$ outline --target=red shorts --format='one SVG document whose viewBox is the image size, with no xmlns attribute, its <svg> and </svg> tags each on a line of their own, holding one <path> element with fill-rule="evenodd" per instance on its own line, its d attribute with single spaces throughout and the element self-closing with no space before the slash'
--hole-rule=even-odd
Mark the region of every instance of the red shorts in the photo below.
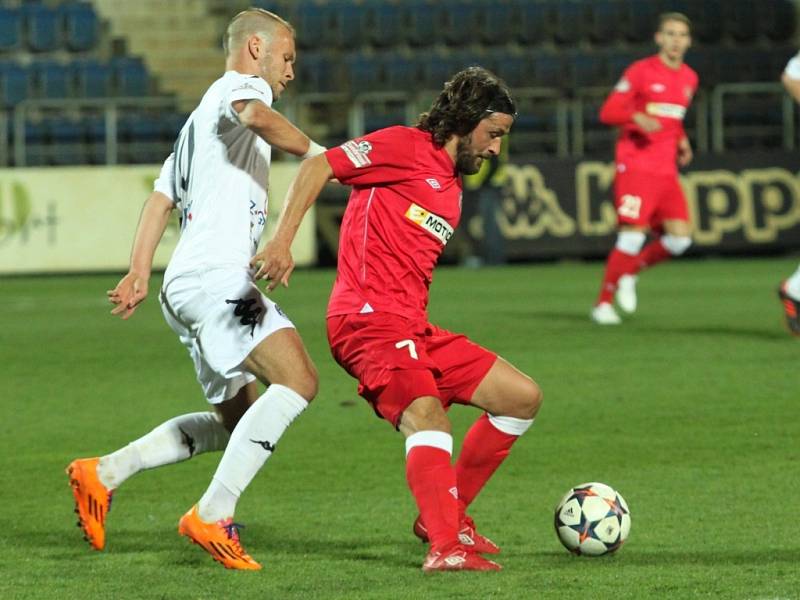
<svg viewBox="0 0 800 600">
<path fill-rule="evenodd" d="M 657 230 L 665 220 L 674 220 L 689 221 L 689 214 L 686 200 L 677 175 L 653 175 L 643 172 L 617 171 L 614 182 L 615 206 L 619 224 L 647 226 Z"/>
<path fill-rule="evenodd" d="M 497 355 L 470 341 L 466 336 L 452 333 L 424 321 L 416 321 L 389 313 L 369 313 L 332 316 L 327 319 L 328 340 L 334 358 L 348 373 L 359 381 L 358 393 L 371 403 L 376 413 L 397 428 L 403 411 L 416 399 L 423 396 L 438 397 L 445 409 L 452 403 L 468 403 L 476 389 L 497 359 Z"/>
</svg>

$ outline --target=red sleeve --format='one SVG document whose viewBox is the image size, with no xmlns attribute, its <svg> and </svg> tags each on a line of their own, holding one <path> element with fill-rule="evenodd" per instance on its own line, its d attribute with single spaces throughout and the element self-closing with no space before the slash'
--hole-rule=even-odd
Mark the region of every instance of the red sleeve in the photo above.
<svg viewBox="0 0 800 600">
<path fill-rule="evenodd" d="M 415 139 L 410 128 L 398 126 L 379 130 L 364 136 L 346 142 L 340 146 L 329 149 L 325 154 L 336 178 L 342 183 L 355 186 L 368 186 L 391 183 L 406 178 L 410 169 L 414 167 L 415 153 Z"/>
<path fill-rule="evenodd" d="M 620 126 L 630 122 L 635 111 L 635 103 L 634 103 L 637 92 L 638 82 L 638 73 L 635 65 L 632 65 L 627 68 L 609 96 L 606 99 L 600 110 L 599 118 L 602 123 L 612 126 Z"/>
</svg>

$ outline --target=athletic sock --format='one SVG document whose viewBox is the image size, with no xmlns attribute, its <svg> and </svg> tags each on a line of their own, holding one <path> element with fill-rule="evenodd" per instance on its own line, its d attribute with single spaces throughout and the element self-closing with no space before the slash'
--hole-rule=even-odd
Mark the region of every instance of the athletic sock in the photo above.
<svg viewBox="0 0 800 600">
<path fill-rule="evenodd" d="M 455 468 L 458 487 L 458 498 L 460 521 L 463 520 L 465 511 L 510 452 L 511 445 L 533 424 L 533 419 L 528 420 L 509 417 L 497 417 L 484 413 L 472 426 L 466 434 Z"/>
<path fill-rule="evenodd" d="M 639 255 L 639 258 L 635 273 L 642 269 L 654 266 L 654 265 L 671 258 L 672 254 L 666 249 L 662 243 L 660 237 L 650 242 L 642 251 Z"/>
<path fill-rule="evenodd" d="M 198 503 L 199 517 L 206 522 L 213 522 L 233 516 L 238 498 L 275 449 L 281 436 L 295 418 L 308 406 L 308 401 L 287 386 L 272 384 L 267 390 L 243 415 L 232 432 L 230 439 L 210 485 Z"/>
<path fill-rule="evenodd" d="M 787 294 L 794 300 L 800 302 L 800 267 L 798 267 L 794 274 L 787 280 L 784 288 Z"/>
<path fill-rule="evenodd" d="M 607 303 L 611 303 L 617 289 L 617 285 L 620 277 L 626 274 L 634 273 L 637 269 L 638 255 L 633 255 L 625 253 L 614 247 L 608 257 L 607 262 L 606 269 L 599 296 L 596 304 Z"/>
<path fill-rule="evenodd" d="M 458 531 L 459 527 L 456 476 L 455 471 L 451 463 L 452 449 L 452 435 L 439 431 L 419 431 L 406 438 L 406 475 L 409 486 L 417 504 L 422 521 L 427 529 L 428 535 L 432 550 L 443 551 L 458 543 Z"/>
<path fill-rule="evenodd" d="M 214 412 L 200 412 L 182 415 L 165 422 L 147 434 L 113 453 L 100 458 L 97 469 L 98 477 L 103 485 L 110 489 L 116 489 L 126 480 L 139 471 L 182 461 L 205 452 L 223 450 L 228 442 L 229 434 Z"/>
</svg>

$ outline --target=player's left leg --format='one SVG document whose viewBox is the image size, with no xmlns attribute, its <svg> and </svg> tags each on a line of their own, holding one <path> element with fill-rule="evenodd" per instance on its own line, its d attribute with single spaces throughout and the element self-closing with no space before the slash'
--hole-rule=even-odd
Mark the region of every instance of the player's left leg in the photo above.
<svg viewBox="0 0 800 600">
<path fill-rule="evenodd" d="M 542 402 L 542 393 L 538 385 L 529 377 L 503 359 L 499 357 L 475 390 L 469 403 L 485 411 L 466 434 L 456 466 L 461 514 L 463 514 L 496 470 L 507 457 L 512 446 L 531 426 Z"/>
<path fill-rule="evenodd" d="M 646 269 L 671 258 L 680 256 L 686 252 L 692 243 L 690 223 L 686 220 L 670 219 L 663 222 L 664 234 L 650 242 L 640 253 L 639 270 Z"/>
</svg>

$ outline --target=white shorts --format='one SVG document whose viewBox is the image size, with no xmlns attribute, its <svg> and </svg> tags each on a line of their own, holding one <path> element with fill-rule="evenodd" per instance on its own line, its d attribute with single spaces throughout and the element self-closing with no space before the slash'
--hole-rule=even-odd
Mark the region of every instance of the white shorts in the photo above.
<svg viewBox="0 0 800 600">
<path fill-rule="evenodd" d="M 199 382 L 209 402 L 215 404 L 231 398 L 246 384 L 256 379 L 242 368 L 242 362 L 259 343 L 277 330 L 295 327 L 278 306 L 263 294 L 253 281 L 250 272 L 244 269 L 216 267 L 212 269 L 203 269 L 176 277 L 165 283 L 159 297 L 165 319 L 187 349 L 193 361 Z"/>
</svg>

